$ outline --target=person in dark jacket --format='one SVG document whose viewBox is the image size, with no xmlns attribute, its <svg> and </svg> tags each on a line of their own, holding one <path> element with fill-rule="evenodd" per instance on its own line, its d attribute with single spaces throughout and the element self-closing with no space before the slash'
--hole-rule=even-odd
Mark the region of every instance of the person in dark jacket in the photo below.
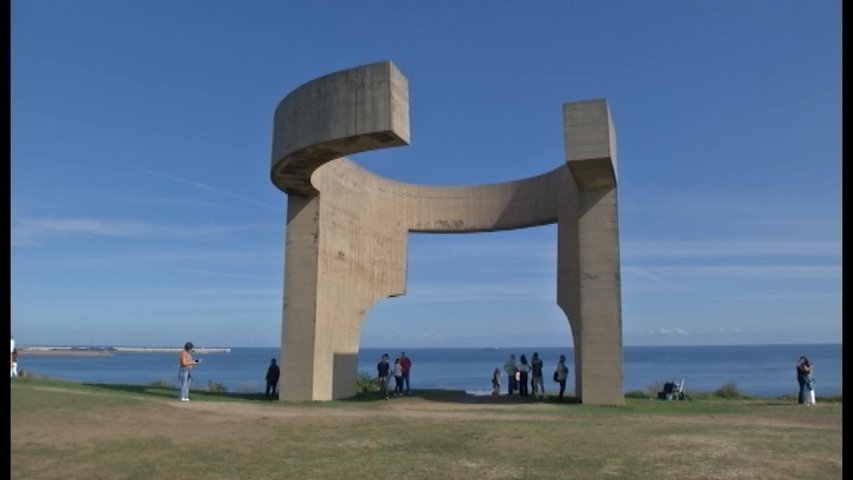
<svg viewBox="0 0 853 480">
<path fill-rule="evenodd" d="M 265 398 L 277 398 L 277 385 L 279 380 L 280 374 L 280 368 L 276 363 L 276 359 L 272 359 L 266 373 L 266 385 Z"/>
<path fill-rule="evenodd" d="M 810 399 L 809 389 L 810 391 L 812 389 L 811 382 L 812 366 L 807 357 L 801 356 L 796 366 L 797 380 L 799 385 L 798 402 L 800 404 L 808 404 Z"/>
<path fill-rule="evenodd" d="M 377 365 L 377 379 L 380 389 L 380 398 L 389 399 L 388 392 L 388 383 L 390 370 L 390 366 L 387 353 L 382 355 Z"/>
</svg>

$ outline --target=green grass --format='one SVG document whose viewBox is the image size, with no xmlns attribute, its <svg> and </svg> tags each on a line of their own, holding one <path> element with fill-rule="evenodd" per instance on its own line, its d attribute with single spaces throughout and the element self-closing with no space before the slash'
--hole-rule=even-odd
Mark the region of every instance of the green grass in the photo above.
<svg viewBox="0 0 853 480">
<path fill-rule="evenodd" d="M 87 385 L 40 379 L 16 379 L 11 385 L 11 477 L 33 479 L 113 479 L 190 478 L 408 479 L 463 478 L 503 479 L 604 478 L 658 479 L 663 477 L 791 479 L 810 478 L 841 478 L 842 402 L 822 402 L 812 407 L 797 406 L 794 398 L 723 398 L 710 394 L 692 395 L 693 401 L 663 401 L 646 398 L 626 398 L 625 406 L 591 406 L 572 402 L 471 399 L 462 392 L 417 389 L 412 396 L 380 400 L 373 391 L 343 401 L 290 403 L 266 401 L 262 394 L 192 391 L 190 403 L 176 402 L 177 391 L 159 386 Z"/>
</svg>

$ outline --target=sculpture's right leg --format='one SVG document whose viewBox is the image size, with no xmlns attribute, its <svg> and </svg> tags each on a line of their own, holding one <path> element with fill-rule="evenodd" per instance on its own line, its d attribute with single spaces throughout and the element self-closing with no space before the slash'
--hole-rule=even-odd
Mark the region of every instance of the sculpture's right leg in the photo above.
<svg viewBox="0 0 853 480">
<path fill-rule="evenodd" d="M 315 329 L 318 269 L 319 197 L 304 197 L 296 195 L 288 195 L 284 283 L 284 297 L 281 346 L 281 378 L 280 399 L 290 401 L 303 401 L 315 399 L 316 382 L 315 377 L 315 354 L 316 334 Z"/>
</svg>

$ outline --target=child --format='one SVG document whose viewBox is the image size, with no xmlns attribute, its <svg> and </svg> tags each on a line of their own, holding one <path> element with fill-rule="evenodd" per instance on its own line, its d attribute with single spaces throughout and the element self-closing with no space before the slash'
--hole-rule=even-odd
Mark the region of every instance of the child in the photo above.
<svg viewBox="0 0 853 480">
<path fill-rule="evenodd" d="M 499 368 L 495 368 L 492 377 L 491 381 L 492 385 L 492 395 L 496 396 L 499 395 L 501 384 L 501 376 Z"/>
</svg>

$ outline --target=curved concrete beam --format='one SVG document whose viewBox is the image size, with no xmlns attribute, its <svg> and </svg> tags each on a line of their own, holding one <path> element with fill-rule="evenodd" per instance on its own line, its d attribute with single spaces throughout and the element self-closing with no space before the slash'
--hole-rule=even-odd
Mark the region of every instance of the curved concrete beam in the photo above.
<svg viewBox="0 0 853 480">
<path fill-rule="evenodd" d="M 310 184 L 310 176 L 318 167 L 331 160 L 359 152 L 409 144 L 408 84 L 406 79 L 390 61 L 384 61 L 323 76 L 300 86 L 284 98 L 275 110 L 274 119 L 271 176 L 272 182 L 284 192 L 301 195 L 315 195 L 316 191 Z"/>
<path fill-rule="evenodd" d="M 330 192 L 350 190 L 356 187 L 369 193 L 377 208 L 383 210 L 383 217 L 394 220 L 405 231 L 423 233 L 467 233 L 509 230 L 557 223 L 560 204 L 570 197 L 569 192 L 574 192 L 574 184 L 565 165 L 545 174 L 515 181 L 471 186 L 447 187 L 426 186 L 396 181 L 376 175 L 347 159 L 329 163 L 314 179 L 315 187 L 322 192 Z"/>
</svg>

